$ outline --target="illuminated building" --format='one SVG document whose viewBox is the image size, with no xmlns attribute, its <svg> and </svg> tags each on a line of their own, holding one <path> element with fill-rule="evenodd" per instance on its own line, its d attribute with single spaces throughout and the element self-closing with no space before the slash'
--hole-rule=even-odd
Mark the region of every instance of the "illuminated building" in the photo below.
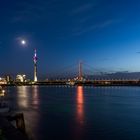
<svg viewBox="0 0 140 140">
<path fill-rule="evenodd" d="M 8 83 L 9 83 L 13 81 L 11 76 L 10 75 L 6 75 L 5 78 L 7 82 Z"/>
<path fill-rule="evenodd" d="M 34 82 L 37 82 L 37 55 L 36 50 L 35 48 L 33 60 L 34 62 Z"/>
<path fill-rule="evenodd" d="M 7 84 L 7 82 L 5 78 L 1 78 L 0 76 L 0 85 Z"/>
<path fill-rule="evenodd" d="M 25 82 L 26 80 L 26 75 L 20 75 L 20 74 L 16 76 L 16 82 Z"/>
</svg>

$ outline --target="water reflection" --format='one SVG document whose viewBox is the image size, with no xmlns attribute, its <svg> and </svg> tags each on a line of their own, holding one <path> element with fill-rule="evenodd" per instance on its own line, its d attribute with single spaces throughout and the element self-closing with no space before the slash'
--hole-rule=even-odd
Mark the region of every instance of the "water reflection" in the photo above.
<svg viewBox="0 0 140 140">
<path fill-rule="evenodd" d="M 25 86 L 17 86 L 17 103 L 18 107 L 24 114 L 25 123 L 26 127 L 26 131 L 28 135 L 29 139 L 37 140 L 36 136 L 37 136 L 39 135 L 35 134 L 38 130 L 39 125 L 40 121 L 39 106 L 39 90 L 38 86 L 31 86 L 33 87 Z"/>
<path fill-rule="evenodd" d="M 38 86 L 34 86 L 32 92 L 32 103 L 34 108 L 37 109 L 38 109 L 39 103 L 39 97 L 38 90 Z"/>
<path fill-rule="evenodd" d="M 77 113 L 77 119 L 80 124 L 83 124 L 84 118 L 84 101 L 83 90 L 83 86 L 78 86 L 77 89 L 77 105 L 76 109 Z"/>
<path fill-rule="evenodd" d="M 18 86 L 17 89 L 17 102 L 19 107 L 22 107 L 27 108 L 28 106 L 28 90 L 27 86 Z"/>
</svg>

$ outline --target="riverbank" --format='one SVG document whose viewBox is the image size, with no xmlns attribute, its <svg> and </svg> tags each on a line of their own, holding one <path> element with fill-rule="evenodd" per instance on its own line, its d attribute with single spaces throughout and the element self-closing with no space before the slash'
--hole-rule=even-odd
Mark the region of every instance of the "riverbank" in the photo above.
<svg viewBox="0 0 140 140">
<path fill-rule="evenodd" d="M 28 140 L 28 136 L 27 138 L 26 134 L 23 133 L 13 126 L 10 121 L 7 121 L 9 120 L 5 117 L 0 115 L 0 139 L 3 140 Z"/>
<path fill-rule="evenodd" d="M 86 81 L 76 81 L 71 84 L 71 82 L 63 81 L 64 80 L 60 81 L 62 80 L 58 81 L 47 81 L 31 82 L 14 82 L 6 84 L 1 85 L 4 86 L 28 86 L 37 85 L 41 86 L 39 85 L 45 85 L 43 86 L 48 85 L 46 86 L 53 85 L 64 85 L 75 86 L 79 85 L 88 86 L 140 86 L 140 81 L 138 80 L 102 80 Z"/>
</svg>

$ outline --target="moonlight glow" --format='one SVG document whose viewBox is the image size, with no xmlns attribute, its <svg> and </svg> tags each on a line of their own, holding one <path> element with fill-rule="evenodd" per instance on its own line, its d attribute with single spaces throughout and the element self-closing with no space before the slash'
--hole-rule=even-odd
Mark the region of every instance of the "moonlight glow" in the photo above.
<svg viewBox="0 0 140 140">
<path fill-rule="evenodd" d="M 21 44 L 24 45 L 26 45 L 26 41 L 25 40 L 21 40 Z"/>
</svg>

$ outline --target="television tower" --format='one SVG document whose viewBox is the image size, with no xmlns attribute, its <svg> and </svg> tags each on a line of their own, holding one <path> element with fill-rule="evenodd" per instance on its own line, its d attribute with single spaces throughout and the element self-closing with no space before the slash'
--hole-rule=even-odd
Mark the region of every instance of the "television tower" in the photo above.
<svg viewBox="0 0 140 140">
<path fill-rule="evenodd" d="M 34 63 L 34 82 L 37 82 L 37 57 L 36 48 L 34 51 L 34 55 L 33 59 Z"/>
</svg>

